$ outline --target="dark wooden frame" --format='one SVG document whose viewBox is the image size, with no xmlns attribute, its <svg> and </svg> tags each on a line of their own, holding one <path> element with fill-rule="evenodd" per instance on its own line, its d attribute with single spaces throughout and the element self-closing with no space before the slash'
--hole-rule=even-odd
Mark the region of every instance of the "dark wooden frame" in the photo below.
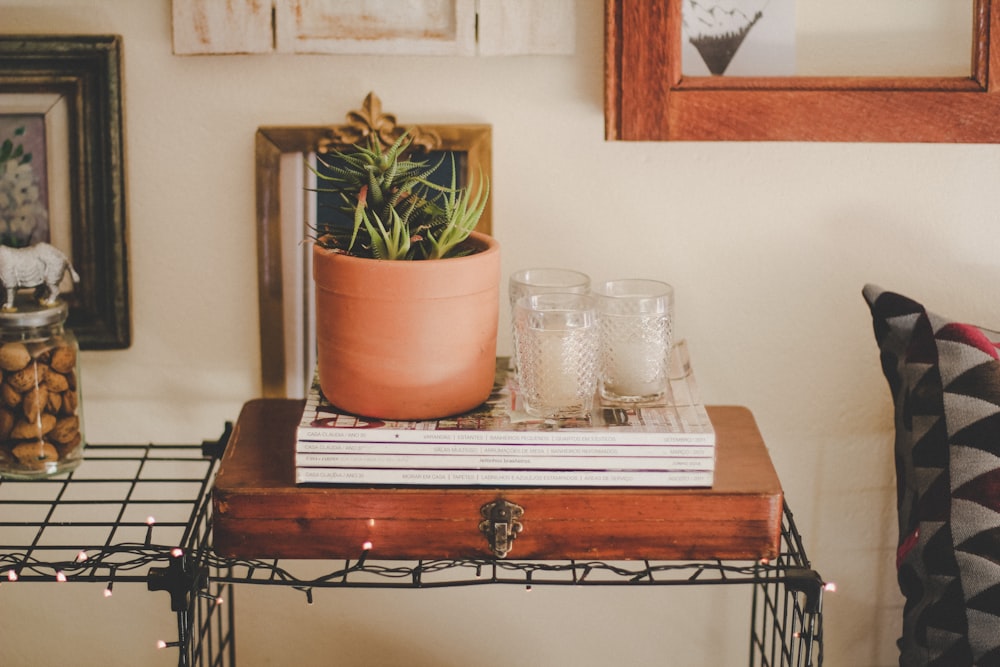
<svg viewBox="0 0 1000 667">
<path fill-rule="evenodd" d="M 352 135 L 358 125 L 349 124 L 325 126 L 260 127 L 255 138 L 259 308 L 262 396 L 271 398 L 296 397 L 295 387 L 289 387 L 289 369 L 300 361 L 288 358 L 286 343 L 293 337 L 308 337 L 308 332 L 294 330 L 299 324 L 286 317 L 287 281 L 302 279 L 289 273 L 297 269 L 285 266 L 282 237 L 288 238 L 286 231 L 289 225 L 294 225 L 294 238 L 305 241 L 310 233 L 305 220 L 282 219 L 281 161 L 284 155 L 293 154 L 298 156 L 297 162 L 304 171 L 307 157 L 328 144 L 338 145 L 344 135 L 353 136 L 357 141 L 368 140 L 364 135 Z M 422 124 L 418 126 L 400 126 L 399 130 L 419 131 L 434 137 L 433 150 L 465 152 L 467 174 L 482 174 L 490 179 L 492 155 L 492 127 L 485 124 L 460 124 L 454 125 Z M 489 202 L 477 227 L 478 232 L 492 233 L 491 208 Z M 309 295 L 304 291 L 291 297 L 299 301 L 308 301 Z M 310 378 L 311 369 L 304 368 L 300 371 Z M 308 303 L 302 303 L 302 311 L 310 312 Z"/>
<path fill-rule="evenodd" d="M 606 0 L 605 79 L 605 131 L 607 140 L 686 140 L 995 143 L 1000 141 L 1000 46 L 993 48 L 993 36 L 1000 42 L 1000 0 L 974 0 L 972 68 L 970 77 L 684 77 L 681 73 L 681 0 Z"/>
<path fill-rule="evenodd" d="M 64 98 L 68 106 L 70 197 L 72 240 L 71 260 L 82 279 L 67 299 L 70 309 L 68 324 L 77 336 L 83 349 L 122 349 L 130 346 L 131 330 L 129 311 L 121 76 L 122 42 L 118 35 L 57 36 L 32 35 L 28 36 L 0 36 L 0 89 L 5 93 L 56 93 Z"/>
</svg>

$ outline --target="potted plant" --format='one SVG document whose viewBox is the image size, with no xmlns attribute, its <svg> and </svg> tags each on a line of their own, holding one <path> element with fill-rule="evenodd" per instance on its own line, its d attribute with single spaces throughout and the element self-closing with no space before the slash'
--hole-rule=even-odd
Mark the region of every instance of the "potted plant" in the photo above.
<svg viewBox="0 0 1000 667">
<path fill-rule="evenodd" d="M 476 184 L 457 186 L 454 161 L 417 159 L 408 151 L 411 142 L 405 133 L 386 149 L 375 136 L 368 143 L 318 155 L 317 191 L 331 193 L 336 201 L 332 214 L 315 225 L 312 271 L 316 288 L 316 330 L 318 371 L 321 388 L 329 401 L 343 410 L 368 417 L 410 420 L 439 418 L 470 410 L 487 399 L 494 381 L 500 276 L 499 246 L 495 239 L 474 231 L 489 197 L 489 182 L 481 173 Z M 446 185 L 431 179 L 442 165 L 452 168 Z"/>
</svg>

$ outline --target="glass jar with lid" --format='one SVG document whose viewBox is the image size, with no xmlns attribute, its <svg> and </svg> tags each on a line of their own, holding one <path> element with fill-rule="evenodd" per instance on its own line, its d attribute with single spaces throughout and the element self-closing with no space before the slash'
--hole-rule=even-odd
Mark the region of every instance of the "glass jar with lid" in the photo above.
<svg viewBox="0 0 1000 667">
<path fill-rule="evenodd" d="M 0 467 L 0 478 L 33 479 L 68 472 L 76 468 L 82 460 L 84 447 L 80 394 L 79 347 L 75 336 L 64 326 L 69 309 L 61 299 L 50 306 L 19 297 L 14 310 L 0 310 Z"/>
</svg>

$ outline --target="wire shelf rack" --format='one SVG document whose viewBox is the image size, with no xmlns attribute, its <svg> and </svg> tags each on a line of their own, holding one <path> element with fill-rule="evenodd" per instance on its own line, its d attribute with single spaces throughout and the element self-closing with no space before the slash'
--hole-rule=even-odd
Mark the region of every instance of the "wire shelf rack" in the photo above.
<svg viewBox="0 0 1000 667">
<path fill-rule="evenodd" d="M 825 584 L 807 558 L 791 512 L 784 510 L 780 556 L 770 562 L 558 561 L 535 562 L 484 558 L 410 561 L 375 561 L 362 549 L 357 558 L 344 561 L 250 560 L 221 558 L 212 551 L 211 486 L 230 428 L 219 440 L 195 445 L 88 445 L 86 462 L 68 476 L 28 482 L 0 480 L 0 582 L 104 582 L 108 591 L 118 582 L 140 582 L 152 591 L 166 591 L 177 618 L 177 639 L 161 646 L 178 648 L 178 666 L 235 666 L 235 588 L 241 585 L 287 586 L 302 592 L 310 602 L 316 590 L 344 588 L 436 588 L 485 585 L 549 586 L 637 586 L 748 585 L 753 587 L 749 650 L 751 667 L 820 667 L 822 663 L 822 601 Z"/>
<path fill-rule="evenodd" d="M 190 542 L 191 533 L 204 513 L 204 506 L 216 465 L 216 458 L 206 457 L 200 445 L 89 445 L 85 463 L 69 475 L 29 481 L 0 479 L 0 576 L 10 581 L 106 581 L 110 585 L 123 581 L 147 581 L 149 567 L 168 561 L 172 551 Z"/>
</svg>

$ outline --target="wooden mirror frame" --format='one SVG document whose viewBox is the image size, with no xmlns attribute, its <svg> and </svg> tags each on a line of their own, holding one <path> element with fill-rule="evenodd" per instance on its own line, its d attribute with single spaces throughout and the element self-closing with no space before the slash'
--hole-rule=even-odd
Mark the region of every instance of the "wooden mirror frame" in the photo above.
<svg viewBox="0 0 1000 667">
<path fill-rule="evenodd" d="M 684 141 L 794 141 L 1000 143 L 1000 48 L 991 48 L 994 35 L 1000 43 L 1000 0 L 974 0 L 971 77 L 684 77 L 681 72 L 682 0 L 605 0 L 605 132 L 607 140 Z"/>
<path fill-rule="evenodd" d="M 413 142 L 433 151 L 454 151 L 466 154 L 466 176 L 480 173 L 491 178 L 492 128 L 485 124 L 397 126 L 394 116 L 382 113 L 379 99 L 370 93 L 362 110 L 349 112 L 347 124 L 330 126 L 260 127 L 255 139 L 259 312 L 262 391 L 264 397 L 304 397 L 306 381 L 311 380 L 314 362 L 312 328 L 311 245 L 306 241 L 309 233 L 307 222 L 309 194 L 305 187 L 308 156 L 330 145 L 338 146 L 365 141 L 373 133 L 383 140 L 408 130 L 415 138 Z M 476 230 L 486 233 L 492 232 L 491 205 L 489 201 Z"/>
</svg>

